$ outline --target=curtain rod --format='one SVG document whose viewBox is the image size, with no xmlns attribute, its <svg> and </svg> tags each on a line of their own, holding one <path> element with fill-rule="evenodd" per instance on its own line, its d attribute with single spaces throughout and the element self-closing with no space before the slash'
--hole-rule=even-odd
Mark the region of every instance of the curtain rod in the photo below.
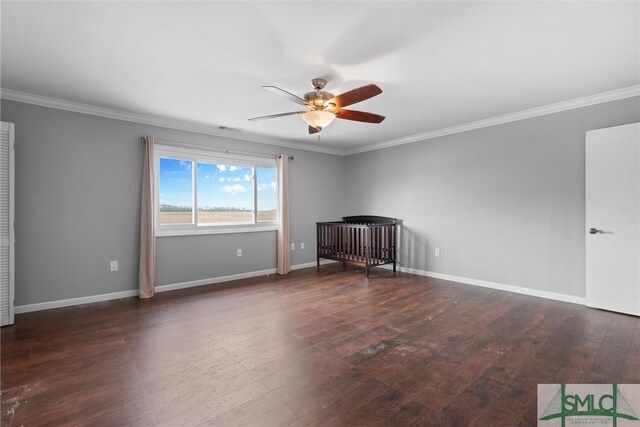
<svg viewBox="0 0 640 427">
<path fill-rule="evenodd" d="M 283 155 L 271 155 L 254 153 L 248 152 L 238 151 L 204 145 L 189 143 L 158 138 L 157 142 L 161 144 L 164 143 L 170 145 L 178 146 L 188 148 L 205 149 L 211 151 L 228 154 L 236 154 L 248 156 L 267 158 L 279 158 Z M 294 160 L 294 156 L 289 155 L 289 160 Z"/>
</svg>

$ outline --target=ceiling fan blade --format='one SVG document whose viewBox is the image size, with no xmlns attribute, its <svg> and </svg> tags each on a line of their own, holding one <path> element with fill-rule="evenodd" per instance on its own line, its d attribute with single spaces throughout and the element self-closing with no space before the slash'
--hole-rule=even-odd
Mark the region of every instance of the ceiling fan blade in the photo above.
<svg viewBox="0 0 640 427">
<path fill-rule="evenodd" d="M 307 101 L 287 91 L 277 87 L 273 86 L 261 86 L 266 90 L 274 94 L 284 96 L 291 101 L 301 105 L 308 105 Z"/>
<path fill-rule="evenodd" d="M 312 126 L 309 126 L 309 134 L 315 134 L 320 132 L 322 130 Z"/>
<path fill-rule="evenodd" d="M 352 110 L 338 109 L 339 110 L 333 111 L 337 118 L 342 119 L 362 122 L 373 123 L 380 123 L 386 118 L 383 116 L 371 113 Z"/>
<path fill-rule="evenodd" d="M 375 96 L 383 92 L 377 85 L 373 84 L 368 84 L 370 85 L 363 86 L 344 93 L 333 98 L 330 102 L 335 103 L 338 109 L 350 105 L 360 102 Z"/>
<path fill-rule="evenodd" d="M 267 119 L 282 117 L 286 116 L 303 114 L 309 111 L 296 111 L 298 112 L 293 112 L 283 113 L 271 115 L 249 118 L 248 121 L 256 121 L 260 120 Z"/>
</svg>

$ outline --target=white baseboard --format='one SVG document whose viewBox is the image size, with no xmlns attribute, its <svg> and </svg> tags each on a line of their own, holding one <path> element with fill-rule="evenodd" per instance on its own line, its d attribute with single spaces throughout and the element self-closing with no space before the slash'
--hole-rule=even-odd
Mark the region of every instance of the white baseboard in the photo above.
<svg viewBox="0 0 640 427">
<path fill-rule="evenodd" d="M 455 281 L 455 276 L 447 274 L 433 272 L 415 269 L 401 266 L 397 266 L 397 270 L 399 271 L 417 275 L 435 278 L 445 280 L 451 281 Z M 393 268 L 391 265 L 385 265 L 381 267 L 390 270 Z"/>
<path fill-rule="evenodd" d="M 539 290 L 504 284 L 497 283 L 462 277 L 455 277 L 454 281 L 465 284 L 489 288 L 532 296 L 549 299 L 576 304 L 585 305 L 587 298 L 564 294 L 547 291 Z"/>
<path fill-rule="evenodd" d="M 571 303 L 585 305 L 585 298 L 563 294 L 480 280 L 469 278 L 459 277 L 452 275 L 398 266 L 398 270 L 402 272 L 460 283 L 527 295 Z M 85 304 L 124 298 L 138 296 L 138 289 L 69 299 L 16 306 L 14 313 L 18 314 Z M 276 273 L 276 268 L 269 269 L 211 278 L 165 285 L 158 285 L 155 289 L 158 293 L 187 288 L 215 284 L 253 277 L 264 276 Z M 292 271 L 316 266 L 316 261 L 291 266 Z M 333 260 L 321 260 L 320 265 L 337 263 Z M 380 268 L 391 269 L 391 265 L 385 265 Z"/>
<path fill-rule="evenodd" d="M 299 264 L 291 266 L 291 270 L 297 270 L 305 268 L 313 267 L 317 266 L 317 261 L 313 261 L 307 263 Z M 320 265 L 323 265 L 336 263 L 339 261 L 332 260 L 322 259 L 324 260 L 320 260 Z"/>
<path fill-rule="evenodd" d="M 60 300 L 31 304 L 16 306 L 13 313 L 18 314 L 72 306 L 111 300 L 137 296 L 138 290 L 132 290 L 89 296 Z M 154 290 L 158 293 L 187 288 L 214 284 L 247 278 L 270 275 L 276 273 L 276 268 L 268 269 L 218 277 L 178 283 L 162 285 L 157 285 Z M 296 270 L 316 266 L 316 261 L 291 266 L 291 270 Z M 336 262 L 331 260 L 322 260 L 321 265 L 327 264 Z"/>
<path fill-rule="evenodd" d="M 270 275 L 276 273 L 276 268 L 256 271 L 212 278 L 203 279 L 192 281 L 163 285 L 156 285 L 155 288 L 156 293 L 166 292 L 169 291 L 194 287 L 208 285 L 254 277 Z"/>
<path fill-rule="evenodd" d="M 45 310 L 77 305 L 92 303 L 116 299 L 138 296 L 138 289 L 118 292 L 89 296 L 53 301 L 31 304 L 16 306 L 13 313 L 18 314 Z"/>
<path fill-rule="evenodd" d="M 456 276 L 452 275 L 398 266 L 399 271 L 417 275 L 430 277 L 470 285 L 488 288 L 542 298 L 571 303 L 585 305 L 586 301 L 585 297 L 580 297 L 552 292 L 533 289 L 493 282 Z M 385 265 L 380 268 L 391 269 L 391 266 Z"/>
</svg>

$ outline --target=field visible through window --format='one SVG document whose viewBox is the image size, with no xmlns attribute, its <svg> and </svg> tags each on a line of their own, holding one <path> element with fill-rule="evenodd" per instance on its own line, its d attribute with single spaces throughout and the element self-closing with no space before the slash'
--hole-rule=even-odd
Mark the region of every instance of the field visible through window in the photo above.
<svg viewBox="0 0 640 427">
<path fill-rule="evenodd" d="M 230 211 L 212 212 L 208 211 L 206 212 L 198 212 L 198 222 L 200 225 L 205 224 L 210 224 L 252 222 L 252 212 L 248 211 Z M 160 225 L 179 224 L 192 224 L 192 216 L 191 212 L 160 212 Z M 276 210 L 269 211 L 258 211 L 258 222 L 269 221 L 276 221 Z"/>
</svg>

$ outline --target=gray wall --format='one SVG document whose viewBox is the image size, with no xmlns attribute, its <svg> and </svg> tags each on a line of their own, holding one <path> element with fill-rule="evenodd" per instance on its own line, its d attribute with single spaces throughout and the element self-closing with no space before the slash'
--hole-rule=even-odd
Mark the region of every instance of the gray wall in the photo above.
<svg viewBox="0 0 640 427">
<path fill-rule="evenodd" d="M 291 165 L 291 239 L 298 246 L 304 240 L 307 249 L 292 252 L 292 265 L 315 261 L 315 221 L 330 220 L 341 217 L 341 204 L 326 201 L 342 200 L 344 161 L 342 157 L 201 135 L 63 111 L 3 100 L 0 119 L 16 124 L 16 305 L 21 305 L 137 289 L 139 206 L 143 147 L 139 137 L 150 134 L 163 139 L 264 154 L 287 153 L 296 156 Z M 157 284 L 161 285 L 231 275 L 276 267 L 276 232 L 251 233 L 157 238 Z M 109 272 L 109 260 L 119 260 L 119 272 Z M 236 258 L 236 248 L 243 248 L 243 258 Z"/>
<path fill-rule="evenodd" d="M 636 97 L 530 119 L 351 156 L 346 159 L 346 214 L 372 214 L 396 217 L 403 220 L 401 265 L 416 269 L 582 297 L 585 293 L 585 155 L 585 131 L 640 121 L 640 98 Z M 441 248 L 441 257 L 434 257 L 434 248 Z"/>
<path fill-rule="evenodd" d="M 289 153 L 296 156 L 291 165 L 291 236 L 297 246 L 304 240 L 307 249 L 292 252 L 292 265 L 315 260 L 315 221 L 336 219 L 347 214 L 374 214 L 398 217 L 403 220 L 402 265 L 412 268 L 584 297 L 584 133 L 588 130 L 640 121 L 640 98 L 632 98 L 342 158 L 335 156 L 187 133 L 2 100 L 1 119 L 16 124 L 16 306 L 136 289 L 137 279 L 139 206 L 142 152 L 141 135 L 152 134 L 157 138 L 265 154 Z M 157 285 L 204 279 L 275 268 L 275 232 L 158 238 Z M 119 260 L 121 271 L 109 273 L 108 260 Z M 235 257 L 236 248 L 243 248 L 243 258 Z M 432 255 L 436 246 L 442 250 L 440 258 Z"/>
</svg>

